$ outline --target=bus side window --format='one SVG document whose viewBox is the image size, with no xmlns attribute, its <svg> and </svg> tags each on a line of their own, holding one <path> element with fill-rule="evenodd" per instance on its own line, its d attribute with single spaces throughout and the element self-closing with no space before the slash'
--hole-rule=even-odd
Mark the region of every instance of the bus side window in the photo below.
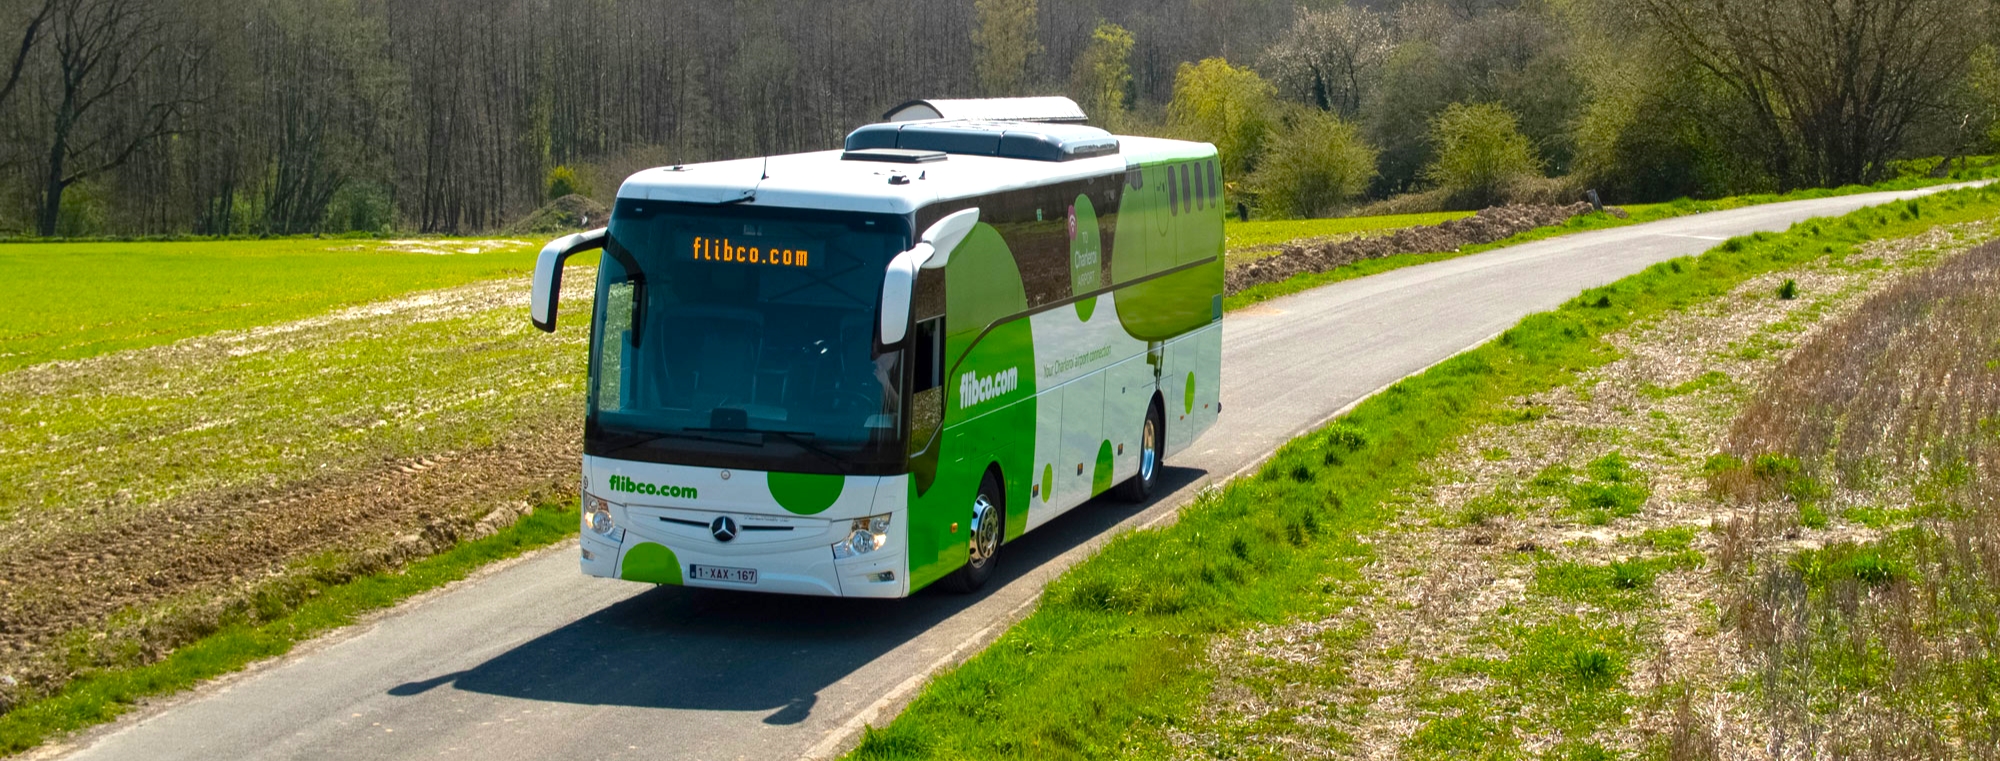
<svg viewBox="0 0 2000 761">
<path fill-rule="evenodd" d="M 913 394 L 941 386 L 944 369 L 942 365 L 943 316 L 917 322 L 912 348 L 914 353 L 913 364 L 915 377 L 912 389 Z"/>
<path fill-rule="evenodd" d="M 942 424 L 945 389 L 943 383 L 943 359 L 944 317 L 935 317 L 917 322 L 911 342 L 912 369 L 910 437 L 907 450 L 913 454 L 925 450 Z"/>
</svg>

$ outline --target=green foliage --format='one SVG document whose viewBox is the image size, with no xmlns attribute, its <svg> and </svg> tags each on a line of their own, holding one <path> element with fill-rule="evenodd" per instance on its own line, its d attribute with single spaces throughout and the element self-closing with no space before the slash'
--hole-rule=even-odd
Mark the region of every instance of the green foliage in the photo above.
<svg viewBox="0 0 2000 761">
<path fill-rule="evenodd" d="M 1136 41 L 1129 31 L 1115 23 L 1103 20 L 1092 33 L 1090 41 L 1079 56 L 1073 69 L 1075 79 L 1072 90 L 1080 96 L 1081 104 L 1094 121 L 1109 130 L 1117 131 L 1123 126 L 1126 111 L 1131 107 L 1131 77 L 1130 57 Z"/>
<path fill-rule="evenodd" d="M 1233 66 L 1221 58 L 1210 58 L 1197 63 L 1181 64 L 1176 76 L 1173 98 L 1168 108 L 1170 126 L 1174 131 L 1191 139 L 1217 145 L 1222 169 L 1226 176 L 1248 175 L 1263 155 L 1272 130 L 1271 116 L 1274 110 L 1274 88 L 1254 71 Z"/>
<path fill-rule="evenodd" d="M 1797 298 L 1798 294 L 1798 287 L 1796 281 L 1792 279 L 1787 279 L 1776 291 L 1777 298 L 1781 300 L 1792 300 Z"/>
<path fill-rule="evenodd" d="M 1317 110 L 1294 108 L 1283 121 L 1271 143 L 1271 149 L 1249 183 L 1256 193 L 1260 209 L 1269 214 L 1293 217 L 1324 216 L 1363 193 L 1375 175 L 1376 152 L 1361 139 L 1357 127 L 1329 113 Z"/>
<path fill-rule="evenodd" d="M 1485 103 L 1475 105 L 1453 104 L 1431 122 L 1430 138 L 1436 152 L 1435 159 L 1423 170 L 1425 179 L 1462 197 L 1474 205 L 1483 206 L 1500 197 L 1502 186 L 1522 177 L 1539 177 L 1543 166 L 1528 138 L 1521 133 L 1516 115 L 1499 104 Z"/>
<path fill-rule="evenodd" d="M 378 235 L 389 233 L 394 226 L 394 206 L 387 186 L 373 182 L 347 182 L 332 196 L 322 228 L 325 232 L 338 233 L 354 232 Z"/>
<path fill-rule="evenodd" d="M 1042 51 L 1038 36 L 1038 0 L 974 0 L 975 23 L 972 40 L 975 54 L 975 73 L 984 93 L 992 97 L 1018 96 L 1024 93 L 1028 84 L 1030 63 L 1038 58 Z"/>
<path fill-rule="evenodd" d="M 582 185 L 575 170 L 565 165 L 560 165 L 551 169 L 546 175 L 544 183 L 544 200 L 553 201 L 564 197 L 582 192 Z"/>
</svg>

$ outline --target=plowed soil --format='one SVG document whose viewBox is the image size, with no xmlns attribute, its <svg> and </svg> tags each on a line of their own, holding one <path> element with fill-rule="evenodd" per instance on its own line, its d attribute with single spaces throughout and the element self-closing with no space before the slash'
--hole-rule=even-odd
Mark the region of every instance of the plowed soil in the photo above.
<svg viewBox="0 0 2000 761">
<path fill-rule="evenodd" d="M 148 662 L 230 620 L 255 619 L 283 612 L 306 579 L 333 582 L 400 564 L 507 525 L 536 502 L 573 493 L 579 451 L 584 332 L 577 318 L 553 337 L 526 327 L 526 284 L 508 281 L 424 293 L 304 320 L 83 360 L 42 364 L 0 376 L 0 421 L 0 542 L 0 711 L 62 685 L 82 667 Z M 591 278 L 579 272 L 566 296 L 570 315 L 586 314 Z"/>
<path fill-rule="evenodd" d="M 1227 292 L 1232 295 L 1253 286 L 1284 281 L 1297 275 L 1324 272 L 1361 261 L 1401 254 L 1437 253 L 1457 250 L 1463 247 L 1493 243 L 1536 228 L 1559 224 L 1593 209 L 1587 202 L 1566 206 L 1514 205 L 1484 209 L 1473 216 L 1433 225 L 1408 228 L 1377 237 L 1300 241 L 1285 245 L 1278 254 L 1230 268 L 1226 276 Z M 1622 216 L 1623 212 L 1612 208 L 1611 213 Z"/>
</svg>

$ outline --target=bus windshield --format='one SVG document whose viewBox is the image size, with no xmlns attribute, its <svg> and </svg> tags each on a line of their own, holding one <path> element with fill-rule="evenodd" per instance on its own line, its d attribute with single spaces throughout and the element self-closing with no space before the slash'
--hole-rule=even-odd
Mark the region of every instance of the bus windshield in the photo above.
<svg viewBox="0 0 2000 761">
<path fill-rule="evenodd" d="M 596 290 L 585 449 L 591 455 L 702 466 L 817 473 L 888 474 L 903 465 L 900 353 L 875 353 L 875 325 L 885 266 L 909 243 L 908 221 L 902 216 L 731 205 L 699 205 L 624 199 L 614 209 Z"/>
</svg>

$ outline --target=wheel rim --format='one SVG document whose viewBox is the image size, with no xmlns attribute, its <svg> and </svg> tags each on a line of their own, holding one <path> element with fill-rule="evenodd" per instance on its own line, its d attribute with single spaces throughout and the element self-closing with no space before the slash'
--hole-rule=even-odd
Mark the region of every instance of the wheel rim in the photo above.
<svg viewBox="0 0 2000 761">
<path fill-rule="evenodd" d="M 1157 460 L 1156 427 L 1155 422 L 1149 417 L 1143 427 L 1141 447 L 1141 462 L 1140 479 L 1147 481 L 1152 480 Z"/>
<path fill-rule="evenodd" d="M 971 528 L 969 565 L 975 568 L 981 568 L 996 555 L 1000 542 L 1000 523 L 997 509 L 985 494 L 980 494 L 975 500 L 973 507 L 974 514 Z"/>
</svg>

